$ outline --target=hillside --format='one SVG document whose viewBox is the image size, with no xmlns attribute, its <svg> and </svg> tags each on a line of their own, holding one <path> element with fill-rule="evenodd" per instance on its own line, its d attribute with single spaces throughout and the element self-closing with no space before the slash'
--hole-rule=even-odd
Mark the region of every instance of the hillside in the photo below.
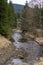
<svg viewBox="0 0 43 65">
<path fill-rule="evenodd" d="M 6 38 L 5 37 L 0 35 L 0 65 L 4 65 L 5 62 L 12 56 L 14 56 L 15 52 L 14 53 L 15 49 L 15 45 L 14 47 L 13 44 L 10 42 L 12 41 L 10 41 Z"/>
<path fill-rule="evenodd" d="M 5 38 L 5 37 L 0 35 L 0 48 L 6 47 L 5 48 L 10 45 L 8 44 L 11 44 L 11 42 Z"/>
<path fill-rule="evenodd" d="M 23 9 L 24 5 L 17 4 L 13 4 L 13 5 L 15 12 L 21 12 Z"/>
</svg>

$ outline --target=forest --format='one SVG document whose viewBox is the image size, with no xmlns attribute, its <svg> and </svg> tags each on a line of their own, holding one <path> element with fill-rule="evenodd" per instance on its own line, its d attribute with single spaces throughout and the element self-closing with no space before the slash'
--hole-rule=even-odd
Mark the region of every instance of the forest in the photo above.
<svg viewBox="0 0 43 65">
<path fill-rule="evenodd" d="M 23 10 L 19 13 L 20 12 L 15 13 L 13 5 L 14 4 L 10 1 L 8 4 L 7 0 L 5 1 L 6 0 L 1 0 L 0 3 L 0 34 L 6 36 L 4 37 L 9 37 L 11 34 L 11 30 L 17 28 L 17 22 L 18 24 L 17 20 L 21 23 L 20 25 L 22 26 L 20 27 L 23 32 L 23 30 L 26 31 L 33 31 L 33 33 L 35 29 L 39 29 L 43 30 L 43 7 L 39 8 L 38 5 L 35 5 L 34 8 L 32 8 L 28 6 L 28 2 L 26 2 L 26 4 L 24 6 Z M 19 21 L 19 20 L 20 20 L 21 21 Z"/>
<path fill-rule="evenodd" d="M 14 9 L 11 1 L 8 3 L 7 0 L 0 0 L 0 34 L 8 38 L 10 36 L 12 28 L 15 28 L 16 26 L 16 17 Z"/>
</svg>

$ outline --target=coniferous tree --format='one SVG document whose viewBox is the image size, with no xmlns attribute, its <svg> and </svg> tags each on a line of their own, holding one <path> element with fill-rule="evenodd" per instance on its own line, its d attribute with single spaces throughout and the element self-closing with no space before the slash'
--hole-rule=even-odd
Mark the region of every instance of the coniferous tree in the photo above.
<svg viewBox="0 0 43 65">
<path fill-rule="evenodd" d="M 8 9 L 8 17 L 9 23 L 11 27 L 12 28 L 16 27 L 16 22 L 17 24 L 16 20 L 16 16 L 15 13 L 12 2 L 10 1 Z"/>
<path fill-rule="evenodd" d="M 37 4 L 36 6 L 35 4 L 33 16 L 33 21 L 35 22 L 33 22 L 35 27 L 38 28 L 40 27 L 39 22 L 40 24 L 40 11 Z"/>
<path fill-rule="evenodd" d="M 29 16 L 28 12 L 29 6 L 28 8 L 28 3 L 27 1 L 22 12 L 22 18 L 21 27 L 22 31 L 28 31 L 28 25 L 29 27 L 28 23 L 29 25 L 28 20 L 28 16 Z"/>
<path fill-rule="evenodd" d="M 7 36 L 9 33 L 10 28 L 9 30 L 8 20 L 8 5 L 7 0 L 0 0 L 0 34 Z"/>
<path fill-rule="evenodd" d="M 43 6 L 41 9 L 41 20 L 42 30 L 43 28 Z"/>
</svg>

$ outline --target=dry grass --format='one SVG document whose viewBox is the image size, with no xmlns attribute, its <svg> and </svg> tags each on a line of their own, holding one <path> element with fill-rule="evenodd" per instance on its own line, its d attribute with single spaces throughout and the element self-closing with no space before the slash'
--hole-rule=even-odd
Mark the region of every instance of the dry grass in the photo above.
<svg viewBox="0 0 43 65">
<path fill-rule="evenodd" d="M 35 35 L 31 34 L 28 33 L 28 37 L 29 35 L 31 39 L 32 38 L 40 44 L 43 45 L 43 37 L 36 37 Z"/>
<path fill-rule="evenodd" d="M 4 37 L 0 35 L 0 48 L 5 47 L 7 47 L 11 42 Z"/>
<path fill-rule="evenodd" d="M 38 44 L 43 44 L 43 37 L 36 37 L 36 41 L 40 43 Z"/>
<path fill-rule="evenodd" d="M 14 47 L 13 45 L 9 40 L 2 36 L 0 36 L 0 65 L 4 65 L 5 62 L 12 56 L 14 56 L 15 52 L 14 53 L 15 49 L 15 45 Z"/>
<path fill-rule="evenodd" d="M 33 65 L 43 65 L 43 58 L 41 57 L 39 61 L 38 61 Z"/>
</svg>

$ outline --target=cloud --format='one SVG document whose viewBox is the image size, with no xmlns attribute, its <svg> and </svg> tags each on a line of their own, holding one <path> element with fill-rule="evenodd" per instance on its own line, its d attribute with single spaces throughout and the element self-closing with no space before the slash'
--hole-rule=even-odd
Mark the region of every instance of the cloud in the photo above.
<svg viewBox="0 0 43 65">
<path fill-rule="evenodd" d="M 26 0 L 11 0 L 13 3 L 19 4 L 23 4 L 23 6 L 26 2 Z M 29 2 L 31 0 L 27 0 Z M 9 0 L 8 0 L 8 1 L 9 1 Z"/>
</svg>

